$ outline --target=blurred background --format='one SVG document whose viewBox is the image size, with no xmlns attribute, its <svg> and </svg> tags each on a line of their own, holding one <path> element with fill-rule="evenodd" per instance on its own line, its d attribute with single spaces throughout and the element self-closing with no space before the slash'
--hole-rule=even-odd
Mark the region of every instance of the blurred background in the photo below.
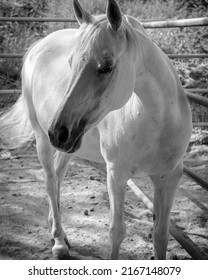
<svg viewBox="0 0 208 280">
<path fill-rule="evenodd" d="M 178 19 L 204 17 L 208 16 L 208 0 L 117 0 L 122 12 L 133 16 L 140 20 L 155 20 Z M 56 30 L 66 28 L 78 28 L 78 23 L 30 22 L 0 22 L 0 53 L 24 53 L 31 44 L 37 40 Z M 208 53 L 208 27 L 194 27 L 190 28 L 180 28 L 146 29 L 151 38 L 165 53 L 172 54 L 195 53 Z M 72 4 L 72 0 L 0 0 L 0 17 L 53 17 L 74 19 Z M 172 61 L 176 68 L 182 83 L 185 88 L 208 88 L 208 68 L 207 59 L 200 59 L 174 59 Z M 21 74 L 22 60 L 18 58 L 0 58 L 0 89 L 21 89 Z M 104 13 L 107 1 L 103 0 L 80 0 L 81 5 L 92 14 L 97 14 Z M 208 122 L 208 113 L 206 108 L 192 103 L 193 115 L 194 122 Z M 0 96 L 0 109 L 5 107 L 13 102 L 18 98 L 17 94 Z M 208 97 L 208 93 L 202 94 Z"/>
</svg>

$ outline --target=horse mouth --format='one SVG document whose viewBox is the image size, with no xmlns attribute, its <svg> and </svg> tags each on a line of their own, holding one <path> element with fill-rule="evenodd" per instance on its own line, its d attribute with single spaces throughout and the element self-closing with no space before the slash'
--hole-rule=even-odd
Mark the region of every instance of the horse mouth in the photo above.
<svg viewBox="0 0 208 280">
<path fill-rule="evenodd" d="M 70 147 L 67 151 L 67 153 L 73 153 L 77 151 L 81 146 L 84 133 L 84 131 L 82 131 L 77 137 L 71 140 L 69 145 Z"/>
</svg>

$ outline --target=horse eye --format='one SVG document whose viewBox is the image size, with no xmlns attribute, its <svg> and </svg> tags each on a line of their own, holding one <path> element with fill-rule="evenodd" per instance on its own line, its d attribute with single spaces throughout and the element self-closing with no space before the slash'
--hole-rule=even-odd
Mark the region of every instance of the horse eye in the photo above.
<svg viewBox="0 0 208 280">
<path fill-rule="evenodd" d="M 110 74 L 112 72 L 113 68 L 112 66 L 105 66 L 101 68 L 98 68 L 98 73 L 101 74 Z"/>
</svg>

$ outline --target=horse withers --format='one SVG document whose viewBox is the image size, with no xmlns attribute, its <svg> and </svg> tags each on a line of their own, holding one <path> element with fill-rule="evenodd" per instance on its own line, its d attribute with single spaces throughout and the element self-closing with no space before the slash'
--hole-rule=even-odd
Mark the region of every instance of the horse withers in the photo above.
<svg viewBox="0 0 208 280">
<path fill-rule="evenodd" d="M 183 166 L 183 158 L 188 145 L 192 129 L 190 106 L 177 74 L 169 59 L 150 39 L 139 21 L 133 17 L 122 14 L 115 0 L 108 0 L 106 15 L 93 16 L 83 9 L 77 0 L 73 1 L 75 15 L 80 25 L 79 29 L 66 29 L 54 32 L 36 43 L 31 47 L 25 56 L 22 72 L 22 95 L 12 109 L 0 117 L 0 143 L 3 148 L 12 149 L 20 146 L 29 140 L 36 138 L 38 156 L 45 173 L 46 188 L 49 200 L 49 219 L 51 227 L 51 233 L 54 240 L 53 253 L 56 258 L 69 258 L 69 243 L 62 227 L 59 207 L 60 193 L 60 186 L 66 171 L 67 165 L 75 155 L 84 159 L 106 163 L 107 177 L 107 184 L 110 202 L 111 220 L 110 225 L 111 259 L 118 259 L 120 245 L 125 236 L 125 225 L 123 213 L 127 181 L 140 172 L 144 172 L 149 175 L 154 185 L 154 228 L 153 237 L 155 253 L 155 259 L 165 259 L 168 240 L 170 214 L 175 192 L 182 174 Z"/>
</svg>

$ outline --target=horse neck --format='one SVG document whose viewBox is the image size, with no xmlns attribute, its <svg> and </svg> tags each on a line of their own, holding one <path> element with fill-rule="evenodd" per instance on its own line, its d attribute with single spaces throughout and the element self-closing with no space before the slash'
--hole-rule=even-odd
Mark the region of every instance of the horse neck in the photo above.
<svg viewBox="0 0 208 280">
<path fill-rule="evenodd" d="M 134 91 L 140 100 L 140 104 L 142 104 L 146 109 L 152 113 L 167 108 L 171 106 L 168 106 L 170 102 L 176 104 L 177 92 L 176 88 L 182 87 L 176 73 L 171 63 L 167 57 L 151 40 L 140 22 L 136 19 L 127 15 L 125 18 L 125 23 L 130 31 L 130 36 L 133 42 L 132 55 L 131 60 L 135 70 L 135 84 Z"/>
<path fill-rule="evenodd" d="M 139 52 L 137 61 L 136 72 L 137 70 L 136 77 L 135 88 L 134 90 L 144 107 L 151 113 L 160 113 L 165 110 L 169 110 L 170 104 L 174 104 L 177 98 L 176 93 L 176 88 L 180 85 L 171 64 L 166 56 L 150 39 L 146 37 L 147 38 L 145 44 L 142 49 L 143 53 Z"/>
</svg>

